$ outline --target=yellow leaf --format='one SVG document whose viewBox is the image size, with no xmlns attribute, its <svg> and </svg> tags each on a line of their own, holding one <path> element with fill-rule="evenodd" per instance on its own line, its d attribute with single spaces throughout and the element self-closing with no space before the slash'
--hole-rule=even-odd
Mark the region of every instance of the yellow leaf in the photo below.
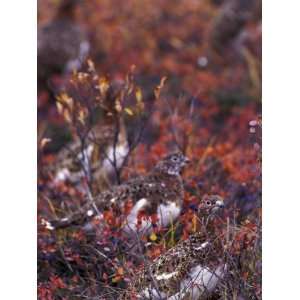
<svg viewBox="0 0 300 300">
<path fill-rule="evenodd" d="M 122 267 L 118 267 L 117 272 L 118 275 L 123 276 L 124 274 L 124 269 Z"/>
<path fill-rule="evenodd" d="M 121 280 L 121 276 L 118 275 L 112 278 L 112 283 L 116 283 L 120 281 Z"/>
<path fill-rule="evenodd" d="M 95 67 L 93 61 L 90 59 L 88 59 L 87 62 L 89 69 L 89 71 L 95 71 Z"/>
<path fill-rule="evenodd" d="M 59 114 L 62 114 L 63 110 L 63 106 L 60 102 L 56 102 L 57 109 Z"/>
<path fill-rule="evenodd" d="M 116 99 L 115 108 L 117 112 L 121 112 L 122 111 L 122 107 L 120 102 L 121 101 L 117 100 Z"/>
<path fill-rule="evenodd" d="M 136 88 L 136 92 L 135 94 L 137 102 L 137 106 L 140 111 L 144 109 L 144 105 L 143 100 L 142 90 L 138 87 Z"/>
<path fill-rule="evenodd" d="M 182 42 L 183 41 L 177 38 L 171 38 L 170 42 L 172 46 L 178 49 L 183 48 L 181 47 L 185 44 Z"/>
<path fill-rule="evenodd" d="M 112 283 L 115 283 L 119 281 L 119 278 L 117 277 L 113 277 L 112 279 Z"/>
<path fill-rule="evenodd" d="M 130 108 L 126 108 L 124 109 L 127 114 L 131 116 L 135 115 L 134 114 Z"/>
<path fill-rule="evenodd" d="M 81 82 L 83 82 L 90 76 L 88 74 L 83 72 L 79 72 L 78 74 L 77 72 L 77 80 Z"/>
<path fill-rule="evenodd" d="M 59 101 L 63 104 L 64 104 L 72 110 L 73 108 L 73 100 L 67 93 L 63 92 L 58 98 Z"/>
<path fill-rule="evenodd" d="M 106 79 L 108 78 L 102 77 L 99 80 L 99 87 L 101 94 L 101 95 L 105 95 L 107 91 L 108 90 L 110 85 L 109 86 L 109 81 Z"/>
<path fill-rule="evenodd" d="M 72 121 L 70 113 L 68 110 L 64 110 L 63 115 L 65 120 L 69 123 L 73 122 Z"/>
<path fill-rule="evenodd" d="M 151 241 L 156 241 L 157 240 L 157 236 L 154 232 L 149 236 L 151 237 L 149 237 Z"/>
<path fill-rule="evenodd" d="M 78 120 L 83 124 L 81 125 L 85 125 L 85 114 L 84 110 L 80 110 L 78 114 Z"/>
<path fill-rule="evenodd" d="M 164 85 L 167 78 L 168 77 L 163 76 L 165 77 L 162 77 L 162 78 L 159 85 L 155 88 L 154 92 L 156 99 L 158 99 L 160 95 L 160 92 Z"/>
<path fill-rule="evenodd" d="M 136 89 L 136 93 L 135 93 L 137 101 L 140 102 L 142 101 L 142 92 L 140 88 L 138 86 Z"/>
</svg>

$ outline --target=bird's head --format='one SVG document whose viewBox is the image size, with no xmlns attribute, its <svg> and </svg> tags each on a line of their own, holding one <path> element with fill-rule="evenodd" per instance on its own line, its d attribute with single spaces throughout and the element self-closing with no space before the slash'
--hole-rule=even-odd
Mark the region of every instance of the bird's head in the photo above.
<svg viewBox="0 0 300 300">
<path fill-rule="evenodd" d="M 224 200 L 221 196 L 217 195 L 204 195 L 198 207 L 201 214 L 211 215 L 216 213 L 222 209 L 224 208 Z"/>
<path fill-rule="evenodd" d="M 188 164 L 190 160 L 180 152 L 176 152 L 165 157 L 159 162 L 157 164 L 155 168 L 157 171 L 168 174 L 169 175 L 179 175 L 182 170 L 186 164 Z"/>
</svg>

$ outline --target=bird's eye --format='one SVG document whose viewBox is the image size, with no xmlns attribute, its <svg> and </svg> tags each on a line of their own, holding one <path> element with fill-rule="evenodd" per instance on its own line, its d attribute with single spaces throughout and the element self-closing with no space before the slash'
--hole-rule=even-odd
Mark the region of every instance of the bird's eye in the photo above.
<svg viewBox="0 0 300 300">
<path fill-rule="evenodd" d="M 176 162 L 177 160 L 178 162 L 178 158 L 177 157 L 173 157 L 172 160 Z"/>
<path fill-rule="evenodd" d="M 206 205 L 209 206 L 211 205 L 211 202 L 210 201 L 206 201 Z"/>
</svg>

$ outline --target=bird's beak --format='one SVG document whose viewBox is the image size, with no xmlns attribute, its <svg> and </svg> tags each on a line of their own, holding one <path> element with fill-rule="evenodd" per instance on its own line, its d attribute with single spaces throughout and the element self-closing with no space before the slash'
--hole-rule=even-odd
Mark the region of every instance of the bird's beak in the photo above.
<svg viewBox="0 0 300 300">
<path fill-rule="evenodd" d="M 189 164 L 190 163 L 190 159 L 186 157 L 185 156 L 185 161 L 184 159 L 185 164 Z"/>
<path fill-rule="evenodd" d="M 224 208 L 225 206 L 224 202 L 222 201 L 224 200 L 217 200 L 216 202 L 216 206 L 219 208 Z"/>
<path fill-rule="evenodd" d="M 213 209 L 212 208 L 212 213 L 216 213 L 223 209 L 225 207 L 224 203 L 222 199 L 218 199 L 220 200 L 217 200 Z"/>
</svg>

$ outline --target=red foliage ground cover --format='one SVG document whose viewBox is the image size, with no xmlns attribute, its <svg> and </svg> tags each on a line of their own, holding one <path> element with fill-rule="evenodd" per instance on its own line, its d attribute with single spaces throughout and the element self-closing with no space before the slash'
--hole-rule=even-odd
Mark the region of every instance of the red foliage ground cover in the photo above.
<svg viewBox="0 0 300 300">
<path fill-rule="evenodd" d="M 156 1 L 86 1 L 77 13 L 77 21 L 87 32 L 92 45 L 90 55 L 100 79 L 106 77 L 109 82 L 126 82 L 126 74 L 131 74 L 134 92 L 121 103 L 130 144 L 134 143 L 138 128 L 144 127 L 144 116 L 147 121 L 140 138 L 128 158 L 119 179 L 123 181 L 137 174 L 144 174 L 165 154 L 179 147 L 193 162 L 184 172 L 185 190 L 184 209 L 173 229 L 159 232 L 143 239 L 151 244 L 144 252 L 145 259 L 153 259 L 197 229 L 197 220 L 193 207 L 197 205 L 204 194 L 219 194 L 225 198 L 224 226 L 220 230 L 220 235 L 227 236 L 227 252 L 232 258 L 232 268 L 221 295 L 227 294 L 227 299 L 261 299 L 261 101 L 261 22 L 259 1 L 252 1 L 252 7 L 246 9 L 247 17 L 238 19 L 237 29 L 233 29 L 222 19 L 226 6 L 222 1 Z M 58 151 L 68 140 L 76 135 L 63 114 L 59 113 L 53 95 L 46 89 L 40 89 L 38 95 L 39 144 L 38 149 L 39 167 L 38 190 L 38 296 L 40 300 L 61 299 L 115 299 L 140 266 L 133 258 L 136 250 L 128 250 L 128 242 L 118 230 L 130 205 L 117 215 L 113 210 L 106 213 L 103 220 L 94 220 L 92 230 L 88 231 L 81 228 L 51 232 L 41 225 L 43 219 L 52 219 L 85 203 L 85 192 L 76 185 L 66 182 L 53 186 L 53 177 L 46 176 L 41 170 L 55 161 Z M 54 2 L 46 0 L 39 3 L 39 25 L 50 20 L 55 10 Z M 54 74 L 52 80 L 59 84 L 70 81 L 71 75 L 63 78 Z M 239 15 L 245 13 L 242 6 L 235 13 Z M 138 98 L 144 106 L 138 111 Z"/>
</svg>

